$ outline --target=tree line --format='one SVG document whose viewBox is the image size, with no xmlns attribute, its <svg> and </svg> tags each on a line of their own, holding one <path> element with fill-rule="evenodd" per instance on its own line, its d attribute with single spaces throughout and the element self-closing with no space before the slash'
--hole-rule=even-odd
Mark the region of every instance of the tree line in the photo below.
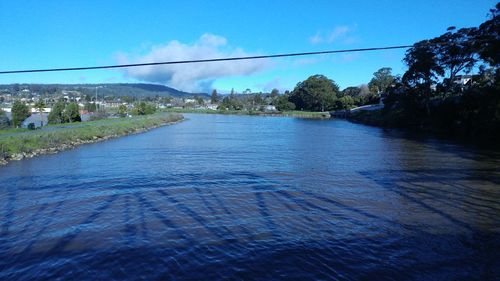
<svg viewBox="0 0 500 281">
<path fill-rule="evenodd" d="M 58 124 L 78 122 L 82 121 L 79 104 L 71 102 L 58 101 L 52 105 L 51 110 L 47 117 L 48 124 Z M 11 121 L 9 119 L 4 111 L 0 110 L 0 129 L 5 129 L 10 127 L 17 128 L 21 127 L 24 120 L 31 116 L 31 111 L 29 106 L 25 103 L 19 100 L 14 100 L 11 110 Z M 123 104 L 117 107 L 116 115 L 120 117 L 125 117 L 129 115 L 133 115 L 137 116 L 142 115 L 147 115 L 155 113 L 157 109 L 156 105 L 150 102 L 141 101 L 135 103 L 133 107 L 129 108 Z M 109 117 L 110 115 L 105 109 L 101 109 L 94 103 L 86 103 L 82 109 L 93 113 L 90 120 L 95 120 Z M 40 115 L 41 126 L 47 125 L 43 123 L 42 113 L 47 106 L 43 100 L 39 100 L 34 105 Z M 34 130 L 34 125 L 30 127 Z"/>
<path fill-rule="evenodd" d="M 387 96 L 382 114 L 382 125 L 425 128 L 472 136 L 500 136 L 500 72 L 498 67 L 500 62 L 500 2 L 490 12 L 489 18 L 478 27 L 464 28 L 458 29 L 451 27 L 443 34 L 435 38 L 415 43 L 412 48 L 408 49 L 403 60 L 408 67 L 407 71 L 401 77 L 397 77 L 387 90 Z"/>
<path fill-rule="evenodd" d="M 367 85 L 362 85 L 358 87 L 348 87 L 341 91 L 339 87 L 334 81 L 323 75 L 314 75 L 299 83 L 296 86 L 292 91 L 286 91 L 281 94 L 278 89 L 273 89 L 270 93 L 236 94 L 233 89 L 229 95 L 221 97 L 215 89 L 212 91 L 210 101 L 213 104 L 219 104 L 219 110 L 236 110 L 253 109 L 258 110 L 269 104 L 273 105 L 280 111 L 300 110 L 309 111 L 321 111 L 344 110 L 357 106 L 378 103 L 380 99 L 380 93 L 385 91 L 395 79 L 391 72 L 392 68 L 384 67 L 375 72 L 373 77 Z"/>
</svg>

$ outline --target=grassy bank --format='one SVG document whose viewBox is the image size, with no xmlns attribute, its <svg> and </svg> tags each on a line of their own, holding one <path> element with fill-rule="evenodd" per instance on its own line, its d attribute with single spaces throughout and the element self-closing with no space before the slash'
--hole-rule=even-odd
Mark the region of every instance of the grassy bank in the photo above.
<svg viewBox="0 0 500 281">
<path fill-rule="evenodd" d="M 351 121 L 368 125 L 377 126 L 384 126 L 385 124 L 384 117 L 382 114 L 381 110 L 374 110 L 370 111 L 366 110 L 360 110 L 358 111 L 350 114 L 347 118 L 350 122 Z"/>
<path fill-rule="evenodd" d="M 169 109 L 164 109 L 165 112 L 186 113 L 212 114 L 240 115 L 265 116 L 277 116 L 277 117 L 281 116 L 303 118 L 329 118 L 330 114 L 327 112 L 320 112 L 298 111 L 294 111 L 272 112 L 250 111 L 246 110 L 220 110 L 198 109 L 177 109 L 171 108 Z"/>
<path fill-rule="evenodd" d="M 375 110 L 371 111 L 359 111 L 355 113 L 351 113 L 347 118 L 349 121 L 366 125 L 388 128 L 395 128 L 413 133 L 420 133 L 439 138 L 448 139 L 459 140 L 459 141 L 490 148 L 498 148 L 498 142 L 500 139 L 499 133 L 484 134 L 484 131 L 480 131 L 481 128 L 476 128 L 477 130 L 458 126 L 461 124 L 456 124 L 456 126 L 450 126 L 446 127 L 440 126 L 414 118 L 410 120 L 404 118 L 404 114 L 399 110 L 395 110 L 384 113 L 382 110 Z"/>
<path fill-rule="evenodd" d="M 158 114 L 128 118 L 124 118 L 106 119 L 88 122 L 54 125 L 50 125 L 37 130 L 13 129 L 0 133 L 0 162 L 3 164 L 10 160 L 18 160 L 27 157 L 31 157 L 42 154 L 54 153 L 80 145 L 145 131 L 150 129 L 182 120 L 183 116 L 179 114 L 158 113 Z"/>
<path fill-rule="evenodd" d="M 411 121 L 409 120 L 403 120 L 402 114 L 401 110 L 395 110 L 384 113 L 382 110 L 360 110 L 356 112 L 349 114 L 347 118 L 350 121 L 367 125 L 390 128 L 410 129 L 415 130 L 438 133 L 441 131 L 429 126 L 425 126 L 424 124 L 417 122 L 418 120 Z"/>
<path fill-rule="evenodd" d="M 280 115 L 293 117 L 308 118 L 330 118 L 330 113 L 328 112 L 320 112 L 302 111 L 284 111 L 279 113 L 282 114 Z"/>
</svg>

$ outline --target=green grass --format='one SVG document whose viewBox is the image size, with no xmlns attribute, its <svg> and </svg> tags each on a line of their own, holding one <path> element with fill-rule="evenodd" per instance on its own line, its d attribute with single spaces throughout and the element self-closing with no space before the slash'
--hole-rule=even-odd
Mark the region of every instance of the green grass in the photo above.
<svg viewBox="0 0 500 281">
<path fill-rule="evenodd" d="M 144 130 L 164 124 L 181 120 L 183 117 L 179 114 L 174 114 L 158 113 L 158 114 L 128 118 L 123 118 L 105 119 L 87 122 L 55 125 L 50 125 L 37 130 L 14 129 L 0 130 L 0 159 L 10 158 L 12 155 L 20 153 L 31 153 L 37 150 L 43 149 L 58 148 L 64 145 L 72 145 L 79 142 L 86 142 L 103 138 L 120 136 Z"/>
<path fill-rule="evenodd" d="M 286 116 L 302 117 L 317 118 L 321 118 L 330 117 L 329 113 L 327 112 L 320 112 L 302 111 L 295 110 L 293 111 L 284 111 L 280 113 Z"/>
<path fill-rule="evenodd" d="M 5 129 L 0 129 L 0 138 L 2 135 L 13 134 L 23 132 L 29 131 L 28 129 L 24 128 L 7 128 Z"/>
</svg>

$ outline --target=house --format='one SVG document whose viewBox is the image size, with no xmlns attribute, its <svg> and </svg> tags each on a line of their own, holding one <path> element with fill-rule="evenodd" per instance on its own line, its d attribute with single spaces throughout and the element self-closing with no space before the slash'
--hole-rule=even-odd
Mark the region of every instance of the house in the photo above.
<svg viewBox="0 0 500 281">
<path fill-rule="evenodd" d="M 44 126 L 48 124 L 48 115 L 47 113 L 43 113 L 42 112 L 41 117 L 39 113 L 35 114 L 33 114 L 23 121 L 21 125 L 22 128 L 27 128 L 30 123 L 32 123 L 36 126 L 34 127 L 39 127 Z"/>
<path fill-rule="evenodd" d="M 104 104 L 106 108 L 117 108 L 124 103 L 120 102 L 114 101 L 108 101 L 110 102 L 105 102 L 105 104 Z"/>
<path fill-rule="evenodd" d="M 452 82 L 455 84 L 461 85 L 463 86 L 468 84 L 472 82 L 473 76 L 471 75 L 459 75 L 455 76 Z"/>
<path fill-rule="evenodd" d="M 264 111 L 267 112 L 272 112 L 277 111 L 276 107 L 273 105 L 267 105 L 264 107 Z"/>
<path fill-rule="evenodd" d="M 42 113 L 50 113 L 52 109 L 52 108 L 47 107 L 42 109 Z M 31 108 L 31 113 L 38 113 L 40 112 L 38 108 Z"/>
<path fill-rule="evenodd" d="M 206 104 L 205 107 L 206 109 L 213 110 L 217 110 L 217 109 L 219 105 L 217 104 Z"/>
</svg>

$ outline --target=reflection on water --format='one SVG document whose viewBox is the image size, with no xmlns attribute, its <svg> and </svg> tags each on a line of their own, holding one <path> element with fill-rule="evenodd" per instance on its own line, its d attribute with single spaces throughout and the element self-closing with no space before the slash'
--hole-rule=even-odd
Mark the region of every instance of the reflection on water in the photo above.
<svg viewBox="0 0 500 281">
<path fill-rule="evenodd" d="M 189 115 L 188 121 L 142 134 L 85 146 L 66 152 L 13 163 L 0 169 L 0 279 L 33 279 L 37 278 L 146 279 L 360 279 L 372 277 L 402 279 L 492 279 L 499 275 L 500 223 L 500 174 L 498 153 L 431 139 L 418 139 L 395 132 L 348 123 L 343 121 L 208 115 Z"/>
</svg>

